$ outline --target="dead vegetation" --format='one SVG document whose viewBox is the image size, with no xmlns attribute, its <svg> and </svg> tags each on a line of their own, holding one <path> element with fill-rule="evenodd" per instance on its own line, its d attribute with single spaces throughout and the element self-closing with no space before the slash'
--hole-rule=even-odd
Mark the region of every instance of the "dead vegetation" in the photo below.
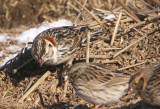
<svg viewBox="0 0 160 109">
<path fill-rule="evenodd" d="M 29 25 L 34 21 L 36 23 L 30 26 L 33 26 L 45 20 L 50 22 L 61 17 L 70 19 L 74 22 L 76 18 L 78 19 L 77 24 L 80 25 L 86 25 L 92 30 L 88 34 L 88 39 L 87 43 L 84 43 L 74 62 L 75 63 L 84 61 L 88 61 L 98 63 L 105 63 L 106 66 L 113 67 L 131 75 L 140 69 L 140 68 L 160 62 L 160 10 L 157 8 L 160 7 L 160 2 L 157 0 L 145 0 L 147 1 L 139 0 L 90 0 L 84 4 L 85 0 L 75 0 L 71 1 L 63 0 L 55 0 L 55 2 L 50 0 L 44 1 L 43 0 L 37 1 L 9 1 L 5 0 L 1 8 L 5 8 L 4 12 L 5 12 L 4 16 L 0 16 L 5 23 L 1 24 L 1 33 L 8 33 L 14 36 L 19 33 L 30 27 Z M 7 63 L 0 70 L 0 107 L 5 108 L 41 108 L 64 109 L 68 108 L 83 109 L 91 107 L 92 105 L 87 103 L 80 98 L 75 96 L 74 90 L 70 84 L 67 88 L 67 92 L 65 97 L 63 97 L 64 93 L 64 81 L 61 73 L 62 65 L 56 66 L 46 66 L 40 67 L 38 63 L 33 59 L 30 52 L 30 48 L 24 48 L 21 53 Z M 119 103 L 109 105 L 103 108 L 116 109 L 140 109 L 144 106 L 149 109 L 154 108 L 152 109 L 159 108 L 149 106 L 140 100 L 139 96 L 131 93 L 123 97 Z M 19 15 L 12 16 L 12 11 L 17 13 L 17 9 L 24 6 L 28 7 L 27 9 L 23 9 L 19 12 L 26 10 L 30 10 L 27 14 L 23 13 L 25 17 L 22 19 L 16 22 L 15 19 L 20 19 Z M 11 45 L 16 44 L 16 40 L 9 40 L 5 43 L 0 43 L 0 49 L 4 51 L 5 55 L 0 60 L 9 54 L 4 48 Z M 15 29 L 4 29 L 26 24 L 25 21 L 31 21 L 24 26 L 19 30 Z M 117 18 L 104 20 L 104 18 L 113 13 Z M 81 14 L 78 18 L 76 16 L 83 10 Z M 35 17 L 31 15 L 35 13 Z"/>
</svg>

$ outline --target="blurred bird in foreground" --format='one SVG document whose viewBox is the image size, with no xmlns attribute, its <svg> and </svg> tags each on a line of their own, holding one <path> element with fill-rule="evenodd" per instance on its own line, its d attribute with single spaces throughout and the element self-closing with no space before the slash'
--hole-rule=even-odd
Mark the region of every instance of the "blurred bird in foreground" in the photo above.
<svg viewBox="0 0 160 109">
<path fill-rule="evenodd" d="M 125 94 L 126 94 L 126 89 L 128 89 L 128 84 L 130 76 L 121 72 L 116 71 L 108 69 L 104 65 L 100 64 L 90 63 L 80 63 L 73 65 L 69 71 L 67 72 L 70 81 L 77 94 L 82 98 L 88 102 L 96 105 L 95 108 L 97 108 L 101 105 L 106 105 L 112 103 L 118 102 L 121 97 Z"/>
</svg>

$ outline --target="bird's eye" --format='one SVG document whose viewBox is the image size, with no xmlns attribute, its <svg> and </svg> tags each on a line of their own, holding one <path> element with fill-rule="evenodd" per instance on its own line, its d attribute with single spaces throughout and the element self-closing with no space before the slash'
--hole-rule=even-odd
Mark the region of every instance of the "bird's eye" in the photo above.
<svg viewBox="0 0 160 109">
<path fill-rule="evenodd" d="M 52 44 L 49 44 L 49 47 L 52 47 Z"/>
<path fill-rule="evenodd" d="M 142 78 L 138 81 L 137 86 L 137 90 L 142 90 L 144 83 L 144 79 Z"/>
<path fill-rule="evenodd" d="M 137 83 L 134 83 L 134 86 L 137 86 Z"/>
</svg>

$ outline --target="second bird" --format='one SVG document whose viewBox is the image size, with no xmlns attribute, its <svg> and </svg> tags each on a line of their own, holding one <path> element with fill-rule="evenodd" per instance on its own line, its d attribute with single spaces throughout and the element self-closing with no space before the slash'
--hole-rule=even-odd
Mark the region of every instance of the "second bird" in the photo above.
<svg viewBox="0 0 160 109">
<path fill-rule="evenodd" d="M 73 65 L 69 71 L 67 72 L 69 77 L 70 82 L 71 82 L 73 87 L 78 95 L 88 102 L 96 105 L 97 108 L 100 105 L 106 105 L 112 103 L 118 102 L 121 97 L 125 94 L 126 94 L 126 89 L 128 89 L 128 83 L 130 76 L 127 75 L 123 73 L 117 71 L 111 70 L 105 67 L 104 65 L 92 63 L 80 63 Z"/>
<path fill-rule="evenodd" d="M 155 106 L 160 106 L 160 63 L 143 69 L 142 69 L 131 77 L 130 81 L 129 85 L 130 83 L 130 88 L 132 88 L 134 92 L 136 92 L 142 99 L 143 100 L 148 103 Z"/>
</svg>

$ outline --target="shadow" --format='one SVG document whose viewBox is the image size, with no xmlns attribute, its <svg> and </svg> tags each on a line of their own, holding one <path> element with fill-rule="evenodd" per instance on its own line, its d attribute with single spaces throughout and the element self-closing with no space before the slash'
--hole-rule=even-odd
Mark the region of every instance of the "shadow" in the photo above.
<svg viewBox="0 0 160 109">
<path fill-rule="evenodd" d="M 17 86 L 19 82 L 23 80 L 27 77 L 30 78 L 30 77 L 41 76 L 47 71 L 51 71 L 52 73 L 56 71 L 57 68 L 62 69 L 62 65 L 56 66 L 49 66 L 43 65 L 41 68 L 38 62 L 34 60 L 31 54 L 31 49 L 25 49 L 27 48 L 23 49 L 22 49 L 21 53 L 20 53 L 14 58 L 8 61 L 5 65 L 0 68 L 0 75 L 2 75 L 2 73 L 5 73 L 6 78 L 5 76 L 3 79 L 4 80 L 9 76 L 13 85 Z"/>
<path fill-rule="evenodd" d="M 25 80 L 26 76 L 27 78 L 41 76 L 47 71 L 49 71 L 53 74 L 55 72 L 57 72 L 56 77 L 58 80 L 58 87 L 62 86 L 64 83 L 64 76 L 66 75 L 62 74 L 66 71 L 67 71 L 67 68 L 65 63 L 59 64 L 61 65 L 54 66 L 42 65 L 42 68 L 40 65 L 37 61 L 33 59 L 31 52 L 31 48 L 27 49 L 28 48 L 25 48 L 21 50 L 21 54 L 20 52 L 15 58 L 9 60 L 5 65 L 0 68 L 0 80 L 4 80 L 4 81 L 9 77 L 14 86 L 18 86 L 18 83 L 23 80 Z M 73 63 L 74 64 L 76 60 L 74 60 Z M 5 75 L 5 78 L 4 76 L 2 75 Z M 2 77 L 3 76 L 3 79 Z"/>
<path fill-rule="evenodd" d="M 47 105 L 47 107 L 45 104 L 44 108 L 51 109 L 93 109 L 91 108 L 90 108 L 86 105 L 84 105 L 80 104 L 75 107 L 73 104 L 71 104 L 63 102 L 58 102 L 60 103 L 55 103 L 51 105 Z"/>
<path fill-rule="evenodd" d="M 49 109 L 69 109 L 69 107 L 73 107 L 74 106 L 68 103 L 62 102 L 55 103 L 51 105 L 46 105 L 44 102 L 42 95 L 43 94 L 38 91 L 41 103 L 44 108 Z"/>
<path fill-rule="evenodd" d="M 91 108 L 90 108 L 86 105 L 80 104 L 73 109 L 93 109 Z"/>
<path fill-rule="evenodd" d="M 131 104 L 127 106 L 120 107 L 116 108 L 111 108 L 114 109 L 160 109 L 160 106 L 152 106 L 149 104 L 143 101 L 140 101 L 135 104 Z"/>
<path fill-rule="evenodd" d="M 59 102 L 61 103 L 56 103 L 49 106 L 47 106 L 44 108 L 51 109 L 92 109 L 90 108 L 89 108 L 85 105 L 83 105 L 81 104 L 75 107 L 73 106 L 75 105 L 63 102 Z"/>
<path fill-rule="evenodd" d="M 50 105 L 50 104 L 45 102 L 41 92 L 40 93 L 37 89 L 36 91 L 39 95 L 41 104 L 43 107 L 43 108 L 48 109 L 91 109 L 93 108 L 89 108 L 87 105 L 83 104 L 77 104 L 77 106 L 74 102 L 74 104 L 66 102 L 62 102 L 60 101 L 58 95 L 56 98 L 58 102 L 56 102 Z"/>
<path fill-rule="evenodd" d="M 59 102 L 61 103 L 56 103 L 52 105 L 45 106 L 45 108 L 50 109 L 71 109 L 69 108 L 73 106 L 69 104 L 64 102 Z"/>
</svg>

